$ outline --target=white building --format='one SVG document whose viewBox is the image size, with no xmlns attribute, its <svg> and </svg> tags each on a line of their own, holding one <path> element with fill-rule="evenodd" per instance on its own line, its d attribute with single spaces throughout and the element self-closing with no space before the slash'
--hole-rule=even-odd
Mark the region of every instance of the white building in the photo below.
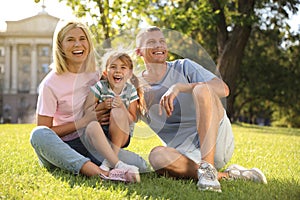
<svg viewBox="0 0 300 200">
<path fill-rule="evenodd" d="M 50 15 L 43 11 L 32 17 L 17 21 L 7 21 L 7 30 L 4 32 L 0 32 L 0 95 L 0 117 L 2 123 L 33 123 L 37 97 L 37 89 L 40 82 L 49 70 L 49 66 L 52 61 L 52 38 L 57 23 L 59 19 Z"/>
</svg>

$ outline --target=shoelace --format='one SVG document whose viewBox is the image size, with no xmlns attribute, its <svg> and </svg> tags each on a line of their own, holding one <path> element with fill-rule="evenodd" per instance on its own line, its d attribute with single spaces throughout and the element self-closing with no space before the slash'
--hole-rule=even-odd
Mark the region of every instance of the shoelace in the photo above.
<svg viewBox="0 0 300 200">
<path fill-rule="evenodd" d="M 216 178 L 216 174 L 215 176 L 214 170 L 211 166 L 205 163 L 200 167 L 200 168 L 202 172 L 202 177 L 203 175 L 206 179 L 215 180 Z"/>
<path fill-rule="evenodd" d="M 215 180 L 216 178 L 215 174 L 212 168 L 210 167 L 208 167 L 206 173 L 204 173 L 204 174 L 206 178 L 211 180 Z"/>
</svg>

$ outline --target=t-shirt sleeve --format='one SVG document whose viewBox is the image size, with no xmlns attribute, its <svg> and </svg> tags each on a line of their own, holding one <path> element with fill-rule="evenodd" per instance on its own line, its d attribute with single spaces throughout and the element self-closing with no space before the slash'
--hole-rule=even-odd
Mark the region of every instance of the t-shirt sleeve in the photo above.
<svg viewBox="0 0 300 200">
<path fill-rule="evenodd" d="M 216 77 L 217 76 L 197 63 L 189 59 L 184 59 L 180 61 L 183 62 L 183 72 L 187 79 L 189 83 L 196 82 L 205 82 L 210 80 Z"/>
<path fill-rule="evenodd" d="M 37 114 L 46 116 L 53 117 L 56 111 L 57 105 L 57 99 L 52 90 L 48 86 L 44 85 L 39 91 L 39 95 L 37 103 Z"/>
<path fill-rule="evenodd" d="M 99 101 L 100 102 L 104 101 L 103 100 L 101 96 L 102 95 L 101 93 L 103 92 L 101 92 L 103 88 L 103 86 L 101 82 L 99 80 L 96 84 L 90 87 L 91 92 L 92 92 Z"/>
</svg>

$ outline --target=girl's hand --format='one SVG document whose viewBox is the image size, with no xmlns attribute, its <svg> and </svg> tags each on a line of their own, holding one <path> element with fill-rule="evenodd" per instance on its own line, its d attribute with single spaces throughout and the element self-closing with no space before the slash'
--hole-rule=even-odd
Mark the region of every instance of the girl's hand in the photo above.
<svg viewBox="0 0 300 200">
<path fill-rule="evenodd" d="M 121 107 L 123 103 L 120 96 L 115 96 L 113 99 L 112 104 L 112 108 Z"/>
</svg>

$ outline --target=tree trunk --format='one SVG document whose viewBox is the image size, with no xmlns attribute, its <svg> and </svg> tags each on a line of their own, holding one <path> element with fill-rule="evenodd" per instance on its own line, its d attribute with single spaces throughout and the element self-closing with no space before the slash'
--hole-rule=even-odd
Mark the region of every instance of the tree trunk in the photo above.
<svg viewBox="0 0 300 200">
<path fill-rule="evenodd" d="M 239 24 L 235 24 L 232 32 L 228 32 L 227 27 L 224 11 L 223 5 L 217 0 L 210 0 L 211 5 L 212 5 L 214 10 L 219 12 L 218 16 L 217 25 L 217 36 L 218 54 L 217 67 L 225 83 L 227 83 L 230 89 L 230 94 L 227 100 L 227 107 L 226 109 L 230 119 L 235 120 L 236 116 L 234 116 L 234 99 L 236 87 L 236 78 L 242 63 L 243 54 L 248 40 L 251 32 L 251 21 L 247 22 L 248 18 L 253 14 L 255 0 L 238 0 L 238 6 L 237 8 L 240 15 L 243 18 Z"/>
<path fill-rule="evenodd" d="M 230 94 L 227 100 L 227 106 L 226 110 L 231 120 L 235 120 L 237 116 L 234 115 L 234 96 L 236 88 L 236 78 L 242 63 L 243 53 L 250 35 L 251 29 L 250 25 L 249 27 L 244 26 L 245 27 L 237 27 L 234 29 L 230 38 L 226 43 L 222 53 L 218 59 L 217 66 L 220 73 L 225 83 L 227 83 L 230 89 Z"/>
</svg>

